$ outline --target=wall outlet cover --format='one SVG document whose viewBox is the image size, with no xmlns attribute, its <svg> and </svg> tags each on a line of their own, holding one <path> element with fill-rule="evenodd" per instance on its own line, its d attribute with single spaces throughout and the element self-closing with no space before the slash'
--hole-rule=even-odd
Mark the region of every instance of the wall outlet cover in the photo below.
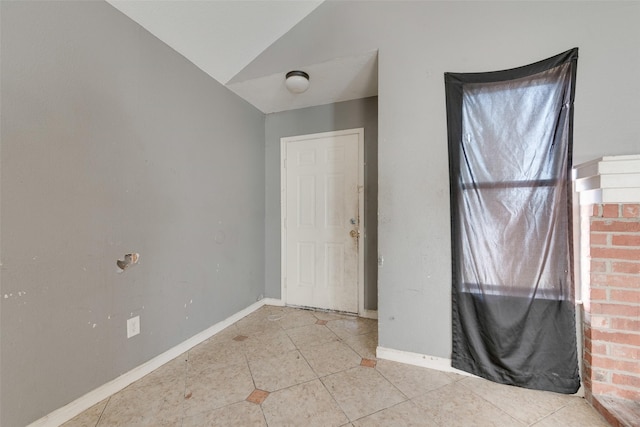
<svg viewBox="0 0 640 427">
<path fill-rule="evenodd" d="M 127 338 L 130 338 L 140 333 L 140 318 L 141 317 L 137 316 L 127 320 Z"/>
</svg>

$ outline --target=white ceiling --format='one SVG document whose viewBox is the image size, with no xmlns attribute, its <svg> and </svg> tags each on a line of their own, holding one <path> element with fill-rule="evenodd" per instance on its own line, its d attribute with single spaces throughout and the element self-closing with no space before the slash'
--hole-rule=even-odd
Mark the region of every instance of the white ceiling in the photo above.
<svg viewBox="0 0 640 427">
<path fill-rule="evenodd" d="M 219 82 L 225 84 L 236 74 L 269 46 L 322 3 L 322 0 L 285 1 L 279 0 L 168 0 L 106 0 L 111 4 L 196 65 Z"/>
<path fill-rule="evenodd" d="M 310 76 L 311 85 L 308 91 L 299 95 L 289 94 L 284 85 L 284 76 L 290 69 L 284 69 L 279 73 L 260 76 L 247 80 L 230 82 L 241 70 L 320 5 L 324 0 L 106 0 L 111 4 L 219 82 L 227 86 L 237 94 L 265 113 L 294 109 L 377 95 L 377 52 L 371 52 L 346 58 L 339 58 L 319 64 L 301 64 L 296 68 L 306 71 Z"/>
</svg>

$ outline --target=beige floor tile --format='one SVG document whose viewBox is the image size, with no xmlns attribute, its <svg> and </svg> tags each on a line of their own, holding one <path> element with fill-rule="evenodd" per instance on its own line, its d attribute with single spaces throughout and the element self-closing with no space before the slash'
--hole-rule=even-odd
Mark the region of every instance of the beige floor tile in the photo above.
<svg viewBox="0 0 640 427">
<path fill-rule="evenodd" d="M 363 358 L 374 359 L 376 358 L 376 351 L 378 343 L 378 339 L 377 332 L 374 332 L 366 334 L 349 336 L 342 338 L 343 342 L 349 346 Z"/>
<path fill-rule="evenodd" d="M 312 381 L 271 393 L 262 405 L 263 411 L 267 422 L 270 427 L 287 426 L 322 427 L 341 426 L 349 422 L 347 418 L 319 380 Z"/>
<path fill-rule="evenodd" d="M 282 328 L 286 330 L 300 327 L 313 324 L 318 320 L 312 311 L 306 310 L 299 310 L 290 312 L 284 314 L 277 322 Z"/>
<path fill-rule="evenodd" d="M 204 342 L 193 348 L 188 353 L 188 359 L 190 368 L 197 369 L 204 367 L 211 369 L 220 368 L 229 365 L 245 363 L 246 359 L 241 349 L 241 344 L 231 338 L 225 342 L 217 341 L 212 341 Z"/>
<path fill-rule="evenodd" d="M 184 416 L 184 408 L 182 403 L 173 403 L 166 401 L 160 409 L 154 416 L 150 418 L 150 423 L 146 425 L 157 427 L 172 427 L 181 426 Z M 102 424 L 98 425 L 102 427 Z"/>
<path fill-rule="evenodd" d="M 323 377 L 328 375 L 358 366 L 362 360 L 361 356 L 356 353 L 347 345 L 339 341 L 334 341 L 323 345 L 307 347 L 300 350 L 307 361 L 319 377 Z"/>
<path fill-rule="evenodd" d="M 416 404 L 426 411 L 426 418 L 432 420 L 440 425 L 450 427 L 466 427 L 470 426 L 481 427 L 501 427 L 524 426 L 527 425 L 515 419 L 460 384 L 460 382 L 456 382 L 437 389 L 413 399 Z"/>
<path fill-rule="evenodd" d="M 273 357 L 281 355 L 291 351 L 296 350 L 296 347 L 285 331 L 281 329 L 280 330 L 249 335 L 247 339 L 241 342 L 241 348 L 246 357 L 250 361 L 266 357 Z"/>
<path fill-rule="evenodd" d="M 278 313 L 288 312 L 298 310 L 296 309 L 291 307 L 274 305 L 266 305 L 262 307 L 261 306 L 260 310 L 263 310 L 269 313 L 269 314 Z"/>
<path fill-rule="evenodd" d="M 354 427 L 420 427 L 439 426 L 434 421 L 426 416 L 425 411 L 420 408 L 413 402 L 407 401 L 360 419 L 353 422 Z"/>
<path fill-rule="evenodd" d="M 256 388 L 271 392 L 312 380 L 317 377 L 315 373 L 304 358 L 299 351 L 295 350 L 279 356 L 263 358 L 252 360 L 249 364 Z"/>
<path fill-rule="evenodd" d="M 98 425 L 103 426 L 156 426 L 173 425 L 181 420 L 183 415 L 183 395 L 186 381 L 187 357 L 186 353 L 169 362 L 111 397 L 103 412 Z"/>
<path fill-rule="evenodd" d="M 98 423 L 98 427 L 109 427 L 156 426 L 164 426 L 179 425 L 183 416 L 183 401 L 182 392 L 176 390 L 160 392 L 161 388 L 141 387 L 128 387 L 111 397 Z"/>
<path fill-rule="evenodd" d="M 211 411 L 206 412 L 193 416 L 185 417 L 182 427 L 215 427 L 248 426 L 254 427 L 267 426 L 260 405 L 253 404 L 248 402 L 240 402 L 235 404 L 230 405 Z"/>
<path fill-rule="evenodd" d="M 454 382 L 452 379 L 443 372 L 415 366 L 384 360 L 378 360 L 376 368 L 380 373 L 410 399 Z"/>
<path fill-rule="evenodd" d="M 209 345 L 222 344 L 234 346 L 235 342 L 233 339 L 238 336 L 244 333 L 234 324 L 224 329 L 205 341 L 204 341 L 197 346 L 189 350 L 192 351 L 200 345 Z"/>
<path fill-rule="evenodd" d="M 332 342 L 338 341 L 339 339 L 333 332 L 323 325 L 317 325 L 314 320 L 314 324 L 299 327 L 286 330 L 287 333 L 296 347 L 300 349 L 313 346 L 322 345 Z"/>
<path fill-rule="evenodd" d="M 469 375 L 460 374 L 453 372 L 445 372 L 446 375 L 455 382 L 463 380 L 466 378 L 469 378 Z"/>
<path fill-rule="evenodd" d="M 356 335 L 360 335 L 372 333 L 377 331 L 377 321 L 372 319 L 368 319 L 354 317 L 350 318 L 347 318 L 329 321 L 327 327 L 332 330 L 335 334 L 344 339 Z"/>
<path fill-rule="evenodd" d="M 204 343 L 222 342 L 226 342 L 241 333 L 237 327 L 237 325 L 233 324 L 217 333 L 213 336 L 203 342 Z"/>
<path fill-rule="evenodd" d="M 533 426 L 542 427 L 607 426 L 604 420 L 583 399 L 510 387 L 451 373 L 438 372 L 376 359 L 377 321 L 332 313 L 314 312 L 286 307 L 265 306 L 124 389 L 65 424 L 64 427 L 105 426 L 253 426 L 301 426 L 431 426 Z M 262 404 L 245 401 L 252 393 L 261 388 L 276 390 L 268 394 L 264 391 Z M 358 366 L 364 357 L 378 364 L 373 368 Z M 240 342 L 233 339 L 240 335 L 248 337 Z"/>
<path fill-rule="evenodd" d="M 235 325 L 238 332 L 245 335 L 258 334 L 265 332 L 278 331 L 282 329 L 282 328 L 277 320 L 281 318 L 284 314 L 270 314 L 267 312 L 260 312 L 247 316 L 236 323 Z"/>
<path fill-rule="evenodd" d="M 160 395 L 175 391 L 175 390 L 184 389 L 186 379 L 187 367 L 187 361 L 188 355 L 185 353 L 174 359 L 137 381 L 131 384 L 128 388 L 144 388 L 146 393 L 156 394 Z"/>
<path fill-rule="evenodd" d="M 189 371 L 184 401 L 185 415 L 191 416 L 245 400 L 255 388 L 247 362 L 243 364 L 231 365 L 216 369 L 203 369 L 197 372 Z"/>
<path fill-rule="evenodd" d="M 316 318 L 320 320 L 330 321 L 333 320 L 338 320 L 347 318 L 351 318 L 356 317 L 350 315 L 332 312 L 318 311 L 313 312 L 313 313 Z"/>
<path fill-rule="evenodd" d="M 91 407 L 69 421 L 63 424 L 62 427 L 95 427 L 107 404 L 109 399 L 108 398 Z"/>
<path fill-rule="evenodd" d="M 275 322 L 280 326 L 279 321 L 281 320 L 288 314 L 300 311 L 300 309 L 295 308 L 291 307 L 281 306 L 265 306 L 260 309 L 270 321 Z"/>
<path fill-rule="evenodd" d="M 352 421 L 407 400 L 401 393 L 378 372 L 374 369 L 360 366 L 322 378 L 322 381 L 348 417 Z"/>
<path fill-rule="evenodd" d="M 581 398 L 571 396 L 548 392 L 527 389 L 495 383 L 484 379 L 470 377 L 458 382 L 471 390 L 484 399 L 490 402 L 511 416 L 527 424 L 533 423 L 543 418 L 575 400 Z"/>
<path fill-rule="evenodd" d="M 587 426 L 592 427 L 608 427 L 609 425 L 604 418 L 599 415 L 596 410 L 587 403 L 584 399 L 576 398 L 577 400 L 559 410 L 536 423 L 532 426 L 539 427 L 583 427 Z"/>
</svg>

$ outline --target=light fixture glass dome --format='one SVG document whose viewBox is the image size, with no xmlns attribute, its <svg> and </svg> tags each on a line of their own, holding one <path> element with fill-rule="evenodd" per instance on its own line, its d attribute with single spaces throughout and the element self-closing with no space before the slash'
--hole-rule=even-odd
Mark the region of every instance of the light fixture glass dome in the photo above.
<svg viewBox="0 0 640 427">
<path fill-rule="evenodd" d="M 309 76 L 306 72 L 300 71 L 291 71 L 286 74 L 286 79 L 285 84 L 288 90 L 293 93 L 297 94 L 305 92 L 308 88 L 310 83 L 309 80 Z"/>
</svg>

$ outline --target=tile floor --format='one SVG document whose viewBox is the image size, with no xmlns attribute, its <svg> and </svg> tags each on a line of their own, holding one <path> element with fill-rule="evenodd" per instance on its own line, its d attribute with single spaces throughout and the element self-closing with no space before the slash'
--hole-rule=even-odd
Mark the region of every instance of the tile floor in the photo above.
<svg viewBox="0 0 640 427">
<path fill-rule="evenodd" d="M 265 306 L 116 394 L 94 406 L 67 423 L 63 427 L 90 426 L 271 426 L 500 426 L 575 427 L 608 426 L 603 418 L 581 398 L 499 385 L 484 380 L 376 359 L 377 321 L 282 307 Z"/>
</svg>

